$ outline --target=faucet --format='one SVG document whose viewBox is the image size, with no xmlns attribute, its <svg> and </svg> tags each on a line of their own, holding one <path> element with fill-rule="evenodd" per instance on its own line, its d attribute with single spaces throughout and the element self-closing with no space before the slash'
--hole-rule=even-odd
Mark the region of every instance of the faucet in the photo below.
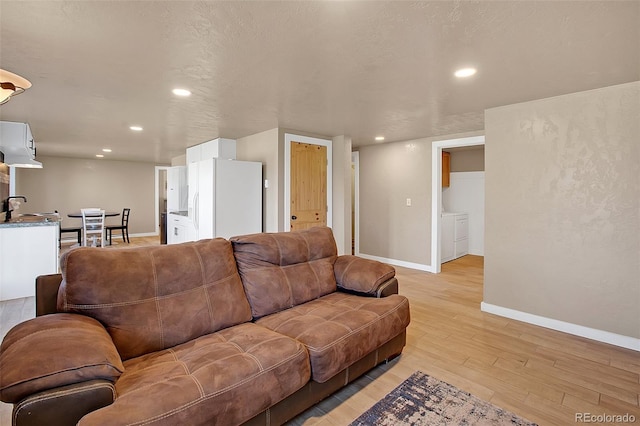
<svg viewBox="0 0 640 426">
<path fill-rule="evenodd" d="M 27 200 L 25 196 L 8 196 L 3 202 L 3 211 L 6 211 L 5 219 L 5 223 L 6 222 L 10 221 L 11 217 L 11 210 L 9 200 L 12 199 L 23 199 L 26 204 Z"/>
</svg>

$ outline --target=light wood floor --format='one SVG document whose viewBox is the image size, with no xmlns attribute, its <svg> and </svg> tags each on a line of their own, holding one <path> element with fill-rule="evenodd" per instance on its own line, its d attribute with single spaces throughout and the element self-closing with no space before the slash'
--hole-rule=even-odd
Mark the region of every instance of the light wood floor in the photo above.
<svg viewBox="0 0 640 426">
<path fill-rule="evenodd" d="M 444 264 L 440 275 L 397 267 L 401 293 L 409 298 L 412 318 L 408 331 L 408 341 L 403 354 L 391 363 L 378 367 L 345 388 L 291 421 L 290 425 L 347 425 L 417 370 L 438 378 L 541 425 L 566 425 L 575 423 L 576 413 L 623 415 L 627 413 L 635 416 L 636 424 L 640 424 L 640 353 L 480 312 L 483 277 L 483 257 L 466 256 L 455 261 Z M 0 303 L 1 337 L 11 324 L 33 317 L 33 299 L 19 299 L 15 301 Z M 0 404 L 0 425 L 10 424 L 10 406 Z M 156 239 L 132 239 L 132 245 L 158 244 Z"/>
</svg>

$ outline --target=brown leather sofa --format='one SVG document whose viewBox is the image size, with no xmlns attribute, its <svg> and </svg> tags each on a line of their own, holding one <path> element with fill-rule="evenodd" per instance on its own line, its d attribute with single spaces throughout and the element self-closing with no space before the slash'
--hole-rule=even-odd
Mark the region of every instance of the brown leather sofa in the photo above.
<svg viewBox="0 0 640 426">
<path fill-rule="evenodd" d="M 61 274 L 37 278 L 37 317 L 16 326 L 7 334 L 0 348 L 0 399 L 14 405 L 13 425 L 230 425 L 237 424 L 274 425 L 284 423 L 375 366 L 400 354 L 405 344 L 406 328 L 410 320 L 408 300 L 397 294 L 397 282 L 392 266 L 352 256 L 338 256 L 331 228 L 314 228 L 305 231 L 241 236 L 228 240 L 214 239 L 176 245 L 124 249 L 76 248 L 61 257 Z"/>
</svg>

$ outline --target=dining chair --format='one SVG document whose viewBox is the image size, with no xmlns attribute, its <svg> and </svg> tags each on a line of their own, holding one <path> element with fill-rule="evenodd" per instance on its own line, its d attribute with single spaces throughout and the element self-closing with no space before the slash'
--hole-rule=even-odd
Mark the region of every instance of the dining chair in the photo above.
<svg viewBox="0 0 640 426">
<path fill-rule="evenodd" d="M 106 228 L 108 244 L 111 245 L 112 243 L 112 231 L 121 231 L 123 240 L 124 242 L 129 243 L 128 222 L 129 222 L 130 208 L 124 208 L 122 214 L 121 221 L 121 225 L 107 225 Z"/>
<path fill-rule="evenodd" d="M 92 208 L 81 209 L 83 228 L 83 246 L 89 246 L 89 237 L 91 237 L 91 245 L 95 247 L 97 244 L 97 239 L 100 238 L 100 246 L 104 248 L 105 226 L 104 228 L 105 218 L 105 211 L 100 209 Z"/>
<path fill-rule="evenodd" d="M 62 233 L 73 233 L 77 234 L 77 244 L 79 247 L 82 243 L 82 228 L 80 227 L 68 227 L 64 228 L 60 225 L 62 225 L 62 218 L 60 218 L 59 221 L 59 241 L 58 239 L 59 244 L 59 248 L 61 248 L 61 243 Z M 59 216 L 60 216 L 58 210 L 55 210 L 55 214 Z"/>
</svg>

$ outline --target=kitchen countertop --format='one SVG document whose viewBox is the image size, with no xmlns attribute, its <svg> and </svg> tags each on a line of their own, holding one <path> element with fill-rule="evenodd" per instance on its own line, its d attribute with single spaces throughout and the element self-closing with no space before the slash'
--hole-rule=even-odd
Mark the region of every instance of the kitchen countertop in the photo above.
<svg viewBox="0 0 640 426">
<path fill-rule="evenodd" d="M 59 224 L 60 220 L 59 216 L 54 214 L 38 213 L 33 214 L 25 214 L 12 217 L 8 222 L 0 221 L 0 228 L 30 227 L 37 226 L 55 226 Z"/>
</svg>

